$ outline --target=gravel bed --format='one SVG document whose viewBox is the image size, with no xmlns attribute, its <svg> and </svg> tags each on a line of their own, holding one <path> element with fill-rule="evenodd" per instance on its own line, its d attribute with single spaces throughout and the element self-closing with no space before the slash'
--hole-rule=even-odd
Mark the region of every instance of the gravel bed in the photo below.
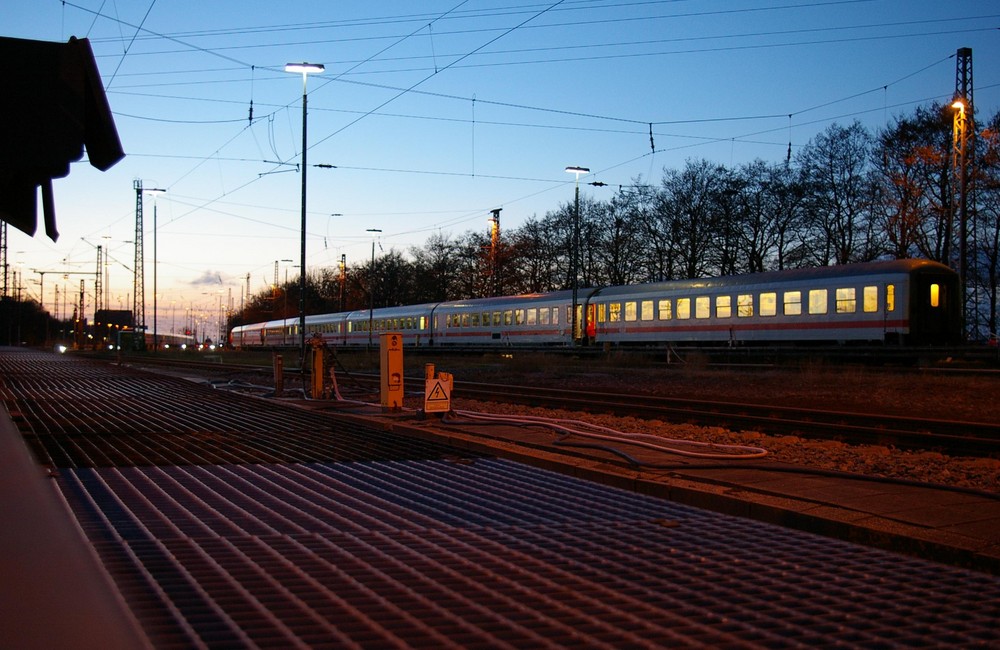
<svg viewBox="0 0 1000 650">
<path fill-rule="evenodd" d="M 991 458 L 952 457 L 931 451 L 910 451 L 876 445 L 849 445 L 838 441 L 814 440 L 788 435 L 773 436 L 751 431 L 732 431 L 717 427 L 708 427 L 626 417 L 619 417 L 469 400 L 454 400 L 452 407 L 463 410 L 514 415 L 528 415 L 579 420 L 627 433 L 651 434 L 667 438 L 760 447 L 769 451 L 767 458 L 772 461 L 879 477 L 887 477 L 980 490 L 1000 494 L 1000 460 Z"/>
</svg>

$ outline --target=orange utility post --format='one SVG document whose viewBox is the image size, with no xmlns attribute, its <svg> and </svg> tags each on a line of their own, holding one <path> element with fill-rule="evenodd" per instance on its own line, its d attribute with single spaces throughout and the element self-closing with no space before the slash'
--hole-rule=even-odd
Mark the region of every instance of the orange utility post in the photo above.
<svg viewBox="0 0 1000 650">
<path fill-rule="evenodd" d="M 311 367 L 311 392 L 310 394 L 313 399 L 321 399 L 326 397 L 324 383 L 325 377 L 324 372 L 325 362 L 324 358 L 325 344 L 321 336 L 316 332 L 310 340 L 312 360 Z"/>
<path fill-rule="evenodd" d="M 400 410 L 403 405 L 404 390 L 403 381 L 403 357 L 402 334 L 397 332 L 388 332 L 380 335 L 380 348 L 381 406 L 385 409 Z"/>
</svg>

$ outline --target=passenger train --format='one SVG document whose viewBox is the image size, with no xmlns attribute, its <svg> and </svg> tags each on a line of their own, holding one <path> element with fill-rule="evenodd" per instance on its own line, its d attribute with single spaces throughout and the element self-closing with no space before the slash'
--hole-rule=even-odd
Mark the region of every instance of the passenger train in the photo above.
<svg viewBox="0 0 1000 650">
<path fill-rule="evenodd" d="M 940 345 L 958 342 L 961 337 L 961 309 L 957 274 L 942 264 L 925 260 L 898 260 L 780 271 L 706 279 L 670 281 L 636 285 L 578 289 L 576 329 L 573 333 L 573 291 L 558 291 L 306 316 L 306 338 L 318 335 L 330 346 L 377 346 L 381 332 L 400 332 L 405 346 L 566 346 L 575 345 L 626 346 L 663 346 L 676 343 L 771 344 L 806 342 L 857 342 Z M 240 348 L 298 346 L 300 321 L 296 318 L 238 326 L 231 331 L 231 344 Z"/>
</svg>

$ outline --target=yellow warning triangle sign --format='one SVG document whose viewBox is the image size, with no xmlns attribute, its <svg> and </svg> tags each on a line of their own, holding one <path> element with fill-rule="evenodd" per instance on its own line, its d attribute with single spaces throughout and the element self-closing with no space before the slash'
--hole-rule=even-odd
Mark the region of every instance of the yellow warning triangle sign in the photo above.
<svg viewBox="0 0 1000 650">
<path fill-rule="evenodd" d="M 440 381 L 434 381 L 432 391 L 426 396 L 425 401 L 449 401 L 449 397 L 445 391 Z"/>
</svg>

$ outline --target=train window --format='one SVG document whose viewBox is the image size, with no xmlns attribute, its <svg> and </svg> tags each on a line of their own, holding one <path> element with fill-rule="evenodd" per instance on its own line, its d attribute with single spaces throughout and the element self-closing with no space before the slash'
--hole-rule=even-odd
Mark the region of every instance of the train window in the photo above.
<svg viewBox="0 0 1000 650">
<path fill-rule="evenodd" d="M 886 307 L 885 305 L 886 312 L 891 312 L 895 310 L 894 289 L 894 285 L 890 284 L 886 286 Z"/>
<path fill-rule="evenodd" d="M 710 317 L 710 307 L 711 301 L 709 296 L 700 296 L 695 299 L 695 317 L 701 319 L 705 319 Z"/>
<path fill-rule="evenodd" d="M 759 303 L 760 316 L 773 316 L 777 314 L 776 303 L 777 301 L 775 292 L 766 292 L 760 294 Z"/>
<path fill-rule="evenodd" d="M 554 325 L 558 325 L 559 323 L 559 309 L 557 308 L 553 308 L 552 311 L 552 324 Z"/>
<path fill-rule="evenodd" d="M 548 325 L 549 323 L 551 310 L 547 307 L 539 308 L 539 324 L 544 325 Z"/>
<path fill-rule="evenodd" d="M 470 323 L 472 327 L 479 327 L 480 323 L 480 315 L 477 311 L 471 314 L 471 321 Z"/>
<path fill-rule="evenodd" d="M 856 313 L 856 290 L 853 288 L 840 288 L 836 290 L 836 313 Z"/>
<path fill-rule="evenodd" d="M 730 318 L 732 314 L 731 296 L 718 296 L 716 299 L 716 318 Z"/>
<path fill-rule="evenodd" d="M 634 301 L 629 301 L 625 303 L 625 321 L 629 322 L 633 322 L 637 320 L 637 303 Z"/>
<path fill-rule="evenodd" d="M 654 304 L 652 300 L 642 301 L 640 311 L 640 319 L 643 321 L 649 321 L 653 320 L 654 316 Z"/>
<path fill-rule="evenodd" d="M 930 306 L 935 308 L 940 306 L 940 285 L 936 283 L 932 283 L 930 286 Z"/>
<path fill-rule="evenodd" d="M 827 297 L 828 291 L 825 289 L 815 289 L 809 291 L 809 314 L 827 314 Z"/>
<path fill-rule="evenodd" d="M 611 303 L 608 305 L 609 309 L 609 322 L 619 322 L 621 319 L 621 303 Z"/>
<path fill-rule="evenodd" d="M 672 302 L 668 299 L 662 299 L 658 301 L 658 314 L 659 320 L 670 320 L 672 317 Z"/>
<path fill-rule="evenodd" d="M 427 320 L 425 316 L 421 316 L 419 319 L 419 329 L 422 330 L 426 330 L 427 328 Z"/>
<path fill-rule="evenodd" d="M 800 315 L 802 312 L 801 291 L 788 291 L 783 293 L 783 315 Z"/>
<path fill-rule="evenodd" d="M 679 298 L 676 305 L 677 309 L 677 319 L 689 319 L 691 316 L 691 302 L 689 298 Z"/>
<path fill-rule="evenodd" d="M 747 317 L 751 317 L 754 315 L 753 300 L 753 296 L 750 294 L 737 295 L 737 316 L 741 318 Z"/>
<path fill-rule="evenodd" d="M 515 312 L 515 324 L 519 326 L 524 325 L 525 321 L 525 309 L 516 309 Z"/>
<path fill-rule="evenodd" d="M 494 311 L 492 315 L 492 322 L 493 326 L 501 326 L 501 311 Z"/>
<path fill-rule="evenodd" d="M 597 305 L 597 316 L 596 318 L 598 323 L 603 323 L 607 321 L 607 306 L 604 302 Z"/>
<path fill-rule="evenodd" d="M 465 313 L 461 315 L 461 326 L 464 327 L 468 327 L 470 324 L 470 315 L 467 313 Z"/>
<path fill-rule="evenodd" d="M 513 314 L 512 310 L 503 310 L 503 323 L 506 327 L 512 325 L 513 319 Z"/>
<path fill-rule="evenodd" d="M 527 325 L 534 326 L 537 322 L 537 309 L 535 308 L 528 309 L 526 314 L 527 318 Z"/>
<path fill-rule="evenodd" d="M 878 312 L 878 286 L 867 286 L 863 288 L 863 312 Z"/>
</svg>

